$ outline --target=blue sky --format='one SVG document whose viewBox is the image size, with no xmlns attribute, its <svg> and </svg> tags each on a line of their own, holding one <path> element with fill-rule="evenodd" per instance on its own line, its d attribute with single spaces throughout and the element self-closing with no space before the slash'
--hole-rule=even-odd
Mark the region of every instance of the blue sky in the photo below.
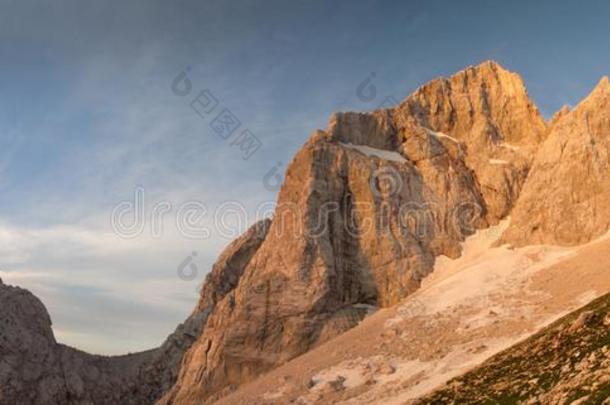
<svg viewBox="0 0 610 405">
<path fill-rule="evenodd" d="M 39 2 L 2 0 L 0 10 L 0 277 L 33 290 L 48 306 L 59 341 L 102 354 L 142 350 L 158 344 L 189 313 L 197 298 L 196 286 L 229 238 L 214 229 L 212 212 L 225 201 L 239 202 L 249 214 L 246 222 L 253 223 L 258 205 L 275 199 L 275 190 L 264 186 L 263 178 L 278 161 L 283 169 L 314 128 L 324 128 L 333 110 L 371 110 L 388 95 L 400 100 L 428 80 L 492 58 L 522 75 L 534 100 L 547 117 L 564 104 L 576 104 L 609 71 L 610 53 L 610 2 L 515 1 L 231 1 L 142 1 L 116 2 L 61 0 Z M 209 211 L 202 221 L 212 229 L 206 240 L 187 239 L 178 232 L 169 214 L 161 238 L 148 232 L 127 241 L 114 233 L 109 221 L 115 205 L 133 199 L 136 186 L 145 189 L 147 219 L 154 204 L 167 200 L 175 211 L 186 201 L 200 201 Z M 209 125 L 215 114 L 202 119 L 188 105 L 195 94 L 206 88 L 241 121 L 240 130 L 248 128 L 263 144 L 249 160 L 244 160 L 238 148 L 218 136 Z M 194 93 L 182 98 L 171 91 L 172 80 L 188 66 Z M 199 276 L 191 282 L 178 278 L 176 267 L 195 250 Z M 376 98 L 365 102 L 356 96 L 356 88 L 373 72 Z"/>
</svg>

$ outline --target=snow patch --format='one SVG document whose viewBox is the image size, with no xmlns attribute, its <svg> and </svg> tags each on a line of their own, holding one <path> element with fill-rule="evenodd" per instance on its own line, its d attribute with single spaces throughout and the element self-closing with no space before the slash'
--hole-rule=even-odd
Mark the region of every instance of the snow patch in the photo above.
<svg viewBox="0 0 610 405">
<path fill-rule="evenodd" d="M 537 273 L 576 254 L 582 247 L 560 247 L 540 245 L 513 249 L 507 245 L 493 247 L 510 222 L 509 218 L 497 225 L 477 232 L 462 244 L 462 256 L 456 260 L 441 256 L 437 258 L 433 272 L 423 280 L 421 288 L 400 306 L 393 317 L 386 321 L 385 328 L 399 328 L 406 320 L 418 317 L 428 319 L 428 324 L 436 318 L 459 312 L 463 314 L 455 331 L 457 335 L 469 336 L 470 331 L 484 330 L 499 319 L 534 319 L 536 309 L 525 296 L 537 292 L 527 290 L 530 280 Z M 406 359 L 406 363 L 396 365 L 400 381 L 416 378 L 418 382 L 389 398 L 384 399 L 384 404 L 400 404 L 427 393 L 436 387 L 472 368 L 491 356 L 521 341 L 532 333 L 517 333 L 507 330 L 504 335 L 488 336 L 476 338 L 457 346 L 443 358 L 426 361 L 419 359 Z M 596 297 L 595 291 L 584 293 L 574 304 L 573 310 Z M 562 312 L 543 316 L 544 324 L 539 325 L 536 329 L 546 326 L 566 314 Z"/>
<path fill-rule="evenodd" d="M 459 141 L 455 138 L 451 136 L 445 134 L 441 132 L 439 132 L 433 131 L 427 128 L 426 129 L 426 130 L 429 134 L 438 138 L 442 138 L 450 140 L 455 143 L 459 143 Z"/>
<path fill-rule="evenodd" d="M 398 152 L 379 149 L 368 146 L 362 145 L 356 145 L 349 143 L 341 143 L 342 146 L 359 151 L 367 156 L 372 157 L 377 157 L 386 160 L 404 163 L 408 161 Z"/>
<path fill-rule="evenodd" d="M 509 143 L 503 143 L 499 145 L 501 147 L 512 150 L 513 151 L 517 151 L 521 148 L 520 147 L 508 144 Z"/>
<path fill-rule="evenodd" d="M 577 249 L 551 246 L 529 246 L 518 249 L 511 249 L 506 245 L 499 247 L 491 247 L 508 226 L 511 219 L 506 219 L 496 226 L 477 232 L 463 243 L 461 257 L 453 260 L 441 255 L 437 258 L 433 272 L 422 283 L 422 288 L 413 296 L 425 304 L 427 315 L 438 313 L 460 305 L 470 304 L 478 299 L 482 309 L 489 309 L 487 297 L 495 291 L 507 295 L 511 285 L 518 289 L 520 282 L 526 280 L 533 274 L 542 269 L 550 266 L 575 254 Z M 408 305 L 408 298 L 403 305 Z"/>
<path fill-rule="evenodd" d="M 536 308 L 528 303 L 527 294 L 537 294 L 527 288 L 534 275 L 577 254 L 583 248 L 610 238 L 610 232 L 599 238 L 584 245 L 573 247 L 563 247 L 544 245 L 535 245 L 514 249 L 507 245 L 493 247 L 510 223 L 509 217 L 497 225 L 475 233 L 462 244 L 462 256 L 456 260 L 443 256 L 437 258 L 433 272 L 423 280 L 420 290 L 406 299 L 396 312 L 395 316 L 386 321 L 385 328 L 393 328 L 410 318 L 425 316 L 429 319 L 452 313 L 459 309 L 469 309 L 463 313 L 471 315 L 461 319 L 455 333 L 461 334 L 471 330 L 480 330 L 494 323 L 498 319 L 535 319 Z M 419 362 L 416 367 L 426 374 L 420 383 L 395 399 L 395 403 L 419 396 L 472 367 L 494 354 L 519 342 L 530 334 L 511 334 L 508 330 L 506 335 L 479 339 L 475 344 L 485 348 L 482 352 L 472 351 L 472 347 L 458 346 L 447 357 L 431 362 Z M 539 330 L 589 302 L 601 294 L 596 291 L 586 291 L 575 300 L 567 311 L 545 314 L 535 329 Z"/>
</svg>

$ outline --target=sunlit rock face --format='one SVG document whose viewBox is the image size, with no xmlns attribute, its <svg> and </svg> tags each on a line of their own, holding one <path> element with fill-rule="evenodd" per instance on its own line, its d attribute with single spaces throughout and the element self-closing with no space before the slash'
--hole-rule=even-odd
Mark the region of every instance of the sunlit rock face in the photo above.
<svg viewBox="0 0 610 405">
<path fill-rule="evenodd" d="M 521 78 L 490 62 L 463 71 L 448 79 L 437 79 L 420 88 L 396 108 L 365 113 L 340 113 L 332 116 L 328 129 L 316 132 L 292 160 L 278 198 L 278 207 L 264 240 L 240 271 L 233 289 L 222 298 L 211 313 L 198 339 L 186 354 L 177 383 L 161 403 L 197 403 L 214 398 L 356 325 L 366 313 L 366 308 L 393 305 L 417 289 L 423 277 L 431 271 L 436 255 L 459 256 L 461 241 L 476 229 L 496 223 L 510 213 L 529 171 L 534 154 L 547 133 L 546 124 L 529 98 Z"/>
<path fill-rule="evenodd" d="M 503 237 L 503 241 L 519 246 L 537 243 L 568 245 L 582 244 L 602 235 L 610 229 L 610 84 L 607 78 L 603 78 L 591 94 L 571 111 L 565 110 L 555 118 L 550 135 L 537 152 L 531 172 L 524 186 L 522 194 L 514 210 L 511 225 Z"/>
<path fill-rule="evenodd" d="M 273 218 L 255 224 L 222 252 L 202 287 L 200 301 L 189 318 L 157 350 L 121 357 L 92 356 L 55 343 L 50 320 L 42 304 L 26 291 L 0 284 L 0 403 L 49 404 L 63 403 L 128 404 L 198 404 L 211 402 L 244 383 L 357 325 L 372 309 L 394 305 L 418 289 L 423 278 L 432 271 L 436 256 L 459 257 L 463 238 L 510 215 L 512 219 L 502 241 L 518 245 L 537 243 L 577 244 L 604 233 L 610 226 L 608 170 L 609 103 L 610 84 L 605 78 L 591 96 L 572 111 L 563 109 L 547 125 L 530 99 L 521 78 L 491 61 L 422 86 L 395 108 L 364 113 L 339 113 L 332 116 L 328 128 L 315 132 L 290 163 Z"/>
</svg>

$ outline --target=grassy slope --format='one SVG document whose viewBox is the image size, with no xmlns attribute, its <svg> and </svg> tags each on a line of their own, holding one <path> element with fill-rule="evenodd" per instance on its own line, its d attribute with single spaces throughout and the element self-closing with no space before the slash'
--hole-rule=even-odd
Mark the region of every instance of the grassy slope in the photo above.
<svg viewBox="0 0 610 405">
<path fill-rule="evenodd" d="M 582 404 L 610 404 L 610 331 L 610 294 L 598 299 L 581 309 L 561 319 L 525 341 L 493 357 L 476 369 L 448 382 L 445 386 L 428 396 L 419 400 L 416 404 L 516 404 L 520 403 L 543 404 L 569 404 L 573 401 L 580 400 Z"/>
</svg>

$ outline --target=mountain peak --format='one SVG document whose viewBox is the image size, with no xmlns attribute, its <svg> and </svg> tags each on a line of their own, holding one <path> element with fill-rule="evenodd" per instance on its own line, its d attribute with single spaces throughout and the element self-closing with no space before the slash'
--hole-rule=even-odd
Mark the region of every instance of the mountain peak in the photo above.
<svg viewBox="0 0 610 405">
<path fill-rule="evenodd" d="M 537 144 L 543 139 L 547 130 L 545 122 L 534 103 L 529 96 L 524 82 L 518 74 L 507 70 L 497 62 L 490 60 L 471 66 L 447 78 L 438 78 L 420 87 L 397 108 L 402 115 L 411 114 L 422 126 L 454 136 L 471 144 L 490 144 L 500 140 L 522 146 Z"/>
<path fill-rule="evenodd" d="M 439 77 L 423 85 L 416 92 L 425 92 L 431 89 L 450 87 L 456 90 L 456 87 L 463 91 L 467 92 L 474 88 L 484 87 L 489 90 L 494 89 L 505 91 L 507 95 L 527 98 L 527 90 L 523 81 L 520 75 L 507 69 L 497 62 L 493 60 L 487 60 L 476 65 L 472 65 L 447 77 Z"/>
<path fill-rule="evenodd" d="M 453 81 L 462 81 L 467 77 L 471 76 L 494 77 L 507 77 L 511 76 L 518 79 L 522 84 L 522 81 L 519 75 L 510 71 L 494 60 L 487 60 L 475 65 L 469 66 L 449 76 L 439 76 L 420 86 L 415 92 L 416 93 L 424 91 L 431 87 L 441 86 L 445 83 Z"/>
<path fill-rule="evenodd" d="M 577 109 L 579 110 L 586 109 L 594 109 L 598 108 L 598 105 L 601 101 L 610 99 L 610 81 L 608 76 L 603 76 L 596 86 L 587 97 L 580 102 Z"/>
<path fill-rule="evenodd" d="M 603 76 L 600 80 L 590 95 L 589 98 L 593 96 L 604 96 L 608 94 L 610 94 L 610 82 L 608 78 L 608 76 Z"/>
<path fill-rule="evenodd" d="M 474 66 L 475 69 L 481 69 L 490 68 L 496 70 L 502 71 L 509 72 L 509 70 L 505 68 L 498 62 L 494 60 L 486 60 L 477 65 Z"/>
<path fill-rule="evenodd" d="M 592 92 L 570 112 L 565 109 L 553 118 L 546 141 L 537 153 L 531 171 L 536 175 L 529 175 L 523 187 L 517 204 L 511 214 L 511 224 L 505 233 L 502 242 L 510 243 L 517 247 L 532 243 L 559 245 L 575 245 L 588 242 L 608 231 L 610 214 L 610 196 L 607 172 L 610 160 L 605 152 L 610 146 L 610 123 L 608 112 L 610 105 L 610 80 L 604 76 Z M 549 201 L 562 202 L 549 211 Z"/>
<path fill-rule="evenodd" d="M 494 60 L 486 60 L 476 65 L 472 65 L 452 75 L 452 77 L 458 77 L 467 74 L 471 73 L 478 74 L 491 74 L 501 76 L 513 76 L 520 77 L 515 73 L 510 71 L 503 66 L 498 62 Z"/>
<path fill-rule="evenodd" d="M 605 91 L 607 91 L 606 92 L 610 90 L 610 81 L 608 77 L 609 76 L 603 76 L 596 87 L 596 90 Z"/>
</svg>

